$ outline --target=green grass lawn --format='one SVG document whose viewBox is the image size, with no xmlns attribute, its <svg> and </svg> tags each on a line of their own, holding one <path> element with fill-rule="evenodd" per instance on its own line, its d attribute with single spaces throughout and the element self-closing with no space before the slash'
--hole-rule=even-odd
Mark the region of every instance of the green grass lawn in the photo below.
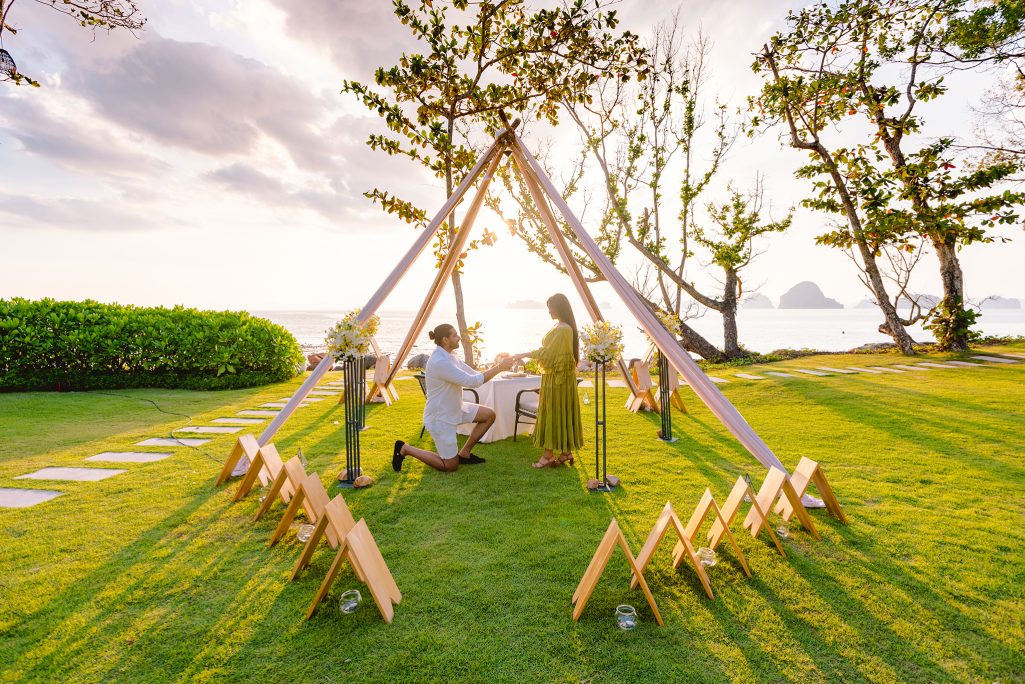
<svg viewBox="0 0 1025 684">
<path fill-rule="evenodd" d="M 199 423 L 290 394 L 299 381 L 251 390 L 212 393 L 152 390 L 97 393 L 0 395 L 0 487 L 60 488 L 65 495 L 30 509 L 0 509 L 0 681 L 285 681 L 676 682 L 1025 681 L 1025 369 L 1022 365 L 909 373 L 732 380 L 719 388 L 790 468 L 804 455 L 821 462 L 851 522 L 846 527 L 820 510 L 812 513 L 823 540 L 815 541 L 793 521 L 784 559 L 765 537 L 736 533 L 755 576 L 746 578 L 725 543 L 710 576 L 716 600 L 707 599 L 691 569 L 671 570 L 670 542 L 655 554 L 646 576 L 666 623 L 659 628 L 618 551 L 578 623 L 571 619 L 570 598 L 611 517 L 618 519 L 635 554 L 667 499 L 686 518 L 708 486 L 721 503 L 739 473 L 761 479 L 761 468 L 685 387 L 682 391 L 691 413 L 674 415 L 675 445 L 655 440 L 660 417 L 623 411 L 626 390 L 610 390 L 609 467 L 624 483 L 613 495 L 589 494 L 583 486 L 594 471 L 591 431 L 574 467 L 536 471 L 528 466 L 538 455 L 526 439 L 481 446 L 488 463 L 441 475 L 408 458 L 402 474 L 390 468 L 390 445 L 397 437 L 417 444 L 423 399 L 414 382 L 399 383 L 401 402 L 368 408 L 362 464 L 377 482 L 365 491 L 341 490 L 356 518 L 365 517 L 404 596 L 387 626 L 347 565 L 328 600 L 309 623 L 303 617 L 333 557 L 326 544 L 297 582 L 287 580 L 301 548 L 293 533 L 271 550 L 266 543 L 282 509 L 254 524 L 259 495 L 232 504 L 233 484 L 216 490 L 212 484 L 235 437 L 226 435 L 153 464 L 110 465 L 131 471 L 97 483 L 49 483 L 11 478 L 47 466 L 105 466 L 82 459 L 105 450 L 127 450 L 142 438 L 166 435 L 186 419 L 160 412 L 145 399 Z M 329 399 L 298 411 L 275 439 L 286 459 L 300 447 L 328 486 L 345 463 L 341 406 Z M 903 357 L 881 355 L 810 357 L 774 365 L 776 369 L 904 363 Z M 613 609 L 624 601 L 637 607 L 641 624 L 631 633 L 616 630 Z M 361 611 L 347 617 L 337 611 L 337 595 L 346 588 L 362 588 L 365 600 Z"/>
</svg>

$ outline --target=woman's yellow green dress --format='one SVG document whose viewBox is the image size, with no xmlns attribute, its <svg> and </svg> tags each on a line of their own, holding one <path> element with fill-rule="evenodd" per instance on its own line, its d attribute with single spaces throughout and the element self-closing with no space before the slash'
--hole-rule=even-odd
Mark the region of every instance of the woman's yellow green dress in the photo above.
<svg viewBox="0 0 1025 684">
<path fill-rule="evenodd" d="M 576 361 L 573 351 L 573 332 L 569 325 L 560 323 L 547 333 L 541 342 L 543 346 L 531 354 L 539 363 L 542 373 L 537 419 L 533 434 L 533 444 L 537 447 L 552 451 L 556 454 L 571 452 L 583 446 L 583 433 L 577 392 Z"/>
</svg>

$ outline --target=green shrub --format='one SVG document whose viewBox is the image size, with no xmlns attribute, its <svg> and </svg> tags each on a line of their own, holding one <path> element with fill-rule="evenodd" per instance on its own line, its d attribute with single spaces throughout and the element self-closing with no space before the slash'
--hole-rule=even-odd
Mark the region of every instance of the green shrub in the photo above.
<svg viewBox="0 0 1025 684">
<path fill-rule="evenodd" d="M 305 362 L 295 338 L 285 328 L 244 312 L 216 312 L 182 308 L 147 308 L 90 301 L 69 302 L 47 299 L 34 301 L 18 298 L 0 301 L 0 391 L 153 387 L 213 390 L 247 387 L 294 378 Z"/>
</svg>

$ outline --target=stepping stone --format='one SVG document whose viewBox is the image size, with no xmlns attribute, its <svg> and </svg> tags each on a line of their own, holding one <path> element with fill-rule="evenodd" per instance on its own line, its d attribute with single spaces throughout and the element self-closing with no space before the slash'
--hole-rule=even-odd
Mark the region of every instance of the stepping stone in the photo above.
<svg viewBox="0 0 1025 684">
<path fill-rule="evenodd" d="M 160 461 L 172 455 L 170 452 L 104 452 L 84 459 L 88 461 L 119 462 L 122 463 L 146 463 Z"/>
<path fill-rule="evenodd" d="M 129 471 L 122 469 L 96 468 L 66 467 L 47 467 L 32 473 L 15 477 L 14 479 L 29 479 L 91 482 L 105 479 Z"/>
<path fill-rule="evenodd" d="M 1025 359 L 1025 354 L 1012 353 L 1006 352 L 999 352 L 1002 356 L 1015 358 L 1018 359 Z"/>
<path fill-rule="evenodd" d="M 321 390 L 313 390 L 310 392 L 310 396 L 319 397 L 336 396 L 341 395 L 341 391 Z"/>
<path fill-rule="evenodd" d="M 894 368 L 910 371 L 926 371 L 931 370 L 928 368 L 923 368 L 919 366 L 915 366 L 898 364 L 894 364 L 893 367 Z"/>
<path fill-rule="evenodd" d="M 832 373 L 843 374 L 856 374 L 858 371 L 851 369 L 841 369 L 829 367 L 818 367 L 818 370 L 825 371 Z"/>
<path fill-rule="evenodd" d="M 888 372 L 893 373 L 903 373 L 904 371 L 889 367 L 885 366 L 871 367 L 871 368 L 880 371 Z"/>
<path fill-rule="evenodd" d="M 594 383 L 592 381 L 588 380 L 584 380 L 582 381 L 577 384 L 578 388 L 592 388 L 594 387 Z"/>
<path fill-rule="evenodd" d="M 617 380 L 608 380 L 606 383 L 608 387 L 625 388 L 626 386 L 625 381 Z"/>
<path fill-rule="evenodd" d="M 218 423 L 229 423 L 247 425 L 259 424 L 265 422 L 265 419 L 236 417 L 222 417 L 214 419 L 209 422 Z"/>
<path fill-rule="evenodd" d="M 881 374 L 883 370 L 867 368 L 859 367 L 849 367 L 848 372 L 853 371 L 872 374 Z"/>
<path fill-rule="evenodd" d="M 936 368 L 947 369 L 956 367 L 944 363 L 922 362 L 917 366 L 922 366 L 930 368 Z"/>
<path fill-rule="evenodd" d="M 20 508 L 29 507 L 49 500 L 61 495 L 62 492 L 47 490 L 26 489 L 12 488 L 0 488 L 0 508 Z"/>
<path fill-rule="evenodd" d="M 794 369 L 798 372 L 810 375 L 817 376 L 829 376 L 829 373 L 827 373 L 815 370 L 805 369 Z"/>
<path fill-rule="evenodd" d="M 765 374 L 778 377 L 790 378 L 795 377 L 791 374 L 785 373 L 783 372 L 765 371 Z"/>
<path fill-rule="evenodd" d="M 394 378 L 395 381 L 404 381 L 417 379 L 413 376 L 402 376 Z"/>
<path fill-rule="evenodd" d="M 167 438 L 151 438 L 135 444 L 137 446 L 159 446 L 166 447 L 170 446 L 177 447 L 185 446 L 190 447 L 200 446 L 211 441 L 210 439 L 182 438 L 175 439 Z"/>
<path fill-rule="evenodd" d="M 752 374 L 740 373 L 736 373 L 734 377 L 751 380 L 756 380 L 767 379 L 763 376 L 761 376 Z"/>
<path fill-rule="evenodd" d="M 321 397 L 307 397 L 303 399 L 302 398 L 301 403 L 312 403 L 321 401 L 325 398 Z M 292 397 L 285 397 L 272 401 L 277 402 L 282 402 L 286 403 L 292 399 Z"/>
<path fill-rule="evenodd" d="M 201 433 L 214 434 L 233 434 L 245 429 L 243 426 L 236 426 L 232 427 L 222 426 L 189 426 L 181 428 L 175 430 L 175 432 Z"/>
<path fill-rule="evenodd" d="M 968 362 L 957 360 L 948 360 L 946 363 L 952 366 L 967 368 L 985 368 L 985 364 Z"/>
<path fill-rule="evenodd" d="M 713 376 L 707 376 L 710 381 L 717 384 L 723 384 L 728 383 L 728 380 L 719 377 Z"/>
<path fill-rule="evenodd" d="M 981 355 L 972 357 L 972 358 L 985 361 L 1008 364 L 1014 364 L 1019 363 L 1019 361 L 1006 358 L 991 356 Z"/>
<path fill-rule="evenodd" d="M 248 409 L 238 412 L 237 415 L 242 416 L 250 416 L 273 417 L 277 416 L 281 411 L 263 410 L 258 410 Z"/>
<path fill-rule="evenodd" d="M 287 402 L 283 401 L 279 402 L 270 402 L 258 405 L 262 408 L 266 408 L 270 409 L 273 408 L 282 409 L 287 406 Z M 310 404 L 304 401 L 299 403 L 298 408 L 306 407 Z"/>
</svg>

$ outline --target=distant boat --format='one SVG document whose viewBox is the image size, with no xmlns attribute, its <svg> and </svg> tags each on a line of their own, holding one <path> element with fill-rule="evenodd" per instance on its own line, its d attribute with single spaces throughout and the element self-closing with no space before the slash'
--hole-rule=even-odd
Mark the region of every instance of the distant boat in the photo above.
<svg viewBox="0 0 1025 684">
<path fill-rule="evenodd" d="M 544 303 L 534 300 L 517 300 L 508 304 L 506 308 L 513 309 L 530 310 L 547 308 Z"/>
</svg>

